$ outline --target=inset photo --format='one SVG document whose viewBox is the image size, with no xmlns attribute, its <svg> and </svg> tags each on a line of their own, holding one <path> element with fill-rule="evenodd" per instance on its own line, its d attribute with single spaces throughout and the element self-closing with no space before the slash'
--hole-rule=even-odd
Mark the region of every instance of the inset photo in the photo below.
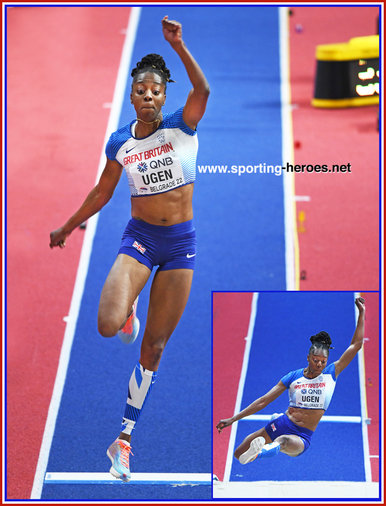
<svg viewBox="0 0 386 506">
<path fill-rule="evenodd" d="M 379 335 L 379 292 L 260 292 L 213 292 L 213 495 L 214 499 L 327 499 L 380 499 L 379 468 L 381 415 L 379 386 L 382 378 L 382 356 Z"/>
</svg>

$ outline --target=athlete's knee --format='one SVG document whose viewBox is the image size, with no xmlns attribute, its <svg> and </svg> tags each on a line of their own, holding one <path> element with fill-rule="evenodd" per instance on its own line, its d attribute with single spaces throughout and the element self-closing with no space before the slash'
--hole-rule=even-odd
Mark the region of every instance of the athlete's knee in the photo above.
<svg viewBox="0 0 386 506">
<path fill-rule="evenodd" d="M 291 457 L 296 457 L 300 455 L 304 450 L 304 446 L 300 443 L 299 443 L 289 436 L 286 435 L 282 435 L 274 440 L 280 444 L 280 451 Z"/>
<path fill-rule="evenodd" d="M 282 451 L 283 450 L 287 449 L 290 441 L 290 439 L 289 437 L 285 435 L 282 435 L 277 438 L 276 437 L 276 442 L 280 443 L 280 447 Z"/>
<path fill-rule="evenodd" d="M 118 324 L 110 319 L 105 318 L 98 316 L 98 332 L 104 337 L 114 337 L 117 333 L 119 329 L 119 324 Z"/>
</svg>

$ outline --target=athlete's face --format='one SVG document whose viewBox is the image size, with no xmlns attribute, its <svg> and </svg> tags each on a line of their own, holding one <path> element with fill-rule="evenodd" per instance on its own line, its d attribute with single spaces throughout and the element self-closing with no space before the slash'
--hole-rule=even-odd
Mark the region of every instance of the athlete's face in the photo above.
<svg viewBox="0 0 386 506">
<path fill-rule="evenodd" d="M 308 358 L 309 369 L 314 373 L 320 374 L 326 366 L 327 362 L 327 358 L 323 353 L 321 354 L 312 354 L 308 355 L 307 360 Z"/>
<path fill-rule="evenodd" d="M 131 101 L 137 113 L 137 117 L 145 121 L 151 122 L 157 119 L 166 100 L 165 87 L 160 76 L 157 74 L 150 72 L 146 72 L 137 75 L 132 86 Z"/>
</svg>

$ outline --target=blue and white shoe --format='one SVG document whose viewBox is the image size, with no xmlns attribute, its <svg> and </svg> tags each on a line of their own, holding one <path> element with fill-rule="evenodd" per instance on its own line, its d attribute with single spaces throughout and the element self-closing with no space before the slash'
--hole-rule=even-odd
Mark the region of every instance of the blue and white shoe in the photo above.
<svg viewBox="0 0 386 506">
<path fill-rule="evenodd" d="M 130 344 L 134 342 L 139 334 L 140 324 L 139 320 L 136 315 L 136 310 L 138 301 L 138 297 L 137 297 L 132 307 L 132 311 L 125 324 L 122 329 L 118 330 L 118 335 L 122 342 L 126 344 Z"/>
<path fill-rule="evenodd" d="M 112 465 L 110 469 L 110 472 L 114 477 L 126 482 L 130 481 L 131 476 L 129 464 L 129 457 L 131 453 L 131 446 L 129 442 L 121 439 L 116 439 L 110 446 L 107 450 L 107 456 L 110 458 Z"/>
<path fill-rule="evenodd" d="M 259 436 L 257 437 L 251 441 L 249 449 L 245 452 L 239 457 L 239 462 L 242 464 L 246 464 L 256 459 L 265 444 L 265 440 L 263 436 Z"/>
</svg>

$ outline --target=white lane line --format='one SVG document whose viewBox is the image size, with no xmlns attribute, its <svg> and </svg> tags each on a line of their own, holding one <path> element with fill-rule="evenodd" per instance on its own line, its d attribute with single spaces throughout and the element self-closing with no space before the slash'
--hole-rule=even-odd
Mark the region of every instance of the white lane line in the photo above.
<svg viewBox="0 0 386 506">
<path fill-rule="evenodd" d="M 212 481 L 212 477 L 211 473 L 132 473 L 129 484 L 168 484 L 185 485 L 200 484 L 211 485 Z M 45 483 L 50 484 L 104 484 L 109 483 L 121 485 L 125 483 L 120 480 L 113 477 L 110 473 L 100 472 L 47 472 L 45 478 Z"/>
<path fill-rule="evenodd" d="M 66 377 L 69 360 L 81 302 L 90 259 L 93 241 L 98 220 L 98 214 L 89 219 L 84 238 L 68 319 L 64 336 L 54 388 L 49 408 L 31 494 L 31 499 L 40 499 L 57 418 Z M 111 133 L 117 128 L 125 91 L 128 72 L 140 14 L 140 8 L 136 7 L 131 10 L 126 38 L 123 47 L 119 69 L 114 92 L 113 104 L 110 114 L 96 180 L 98 181 L 105 164 L 104 147 Z"/>
<path fill-rule="evenodd" d="M 248 366 L 250 350 L 256 317 L 257 311 L 258 293 L 253 293 L 250 318 L 248 330 L 248 333 L 245 339 L 246 342 L 245 347 L 242 367 L 240 377 L 235 405 L 234 414 L 237 414 L 240 410 Z M 232 424 L 229 442 L 225 469 L 224 474 L 224 482 L 229 482 L 232 465 L 234 448 L 237 430 L 237 422 Z"/>
<path fill-rule="evenodd" d="M 279 44 L 281 85 L 280 83 L 281 106 L 282 148 L 282 165 L 284 166 L 287 162 L 292 163 L 294 159 L 293 148 L 293 131 L 291 107 L 289 63 L 289 42 L 288 25 L 289 19 L 287 7 L 279 7 L 278 11 L 279 15 Z M 296 221 L 296 206 L 294 198 L 295 191 L 294 184 L 294 174 L 283 172 L 284 212 L 285 240 L 286 285 L 286 290 L 297 290 L 298 286 L 297 271 L 298 273 L 297 260 L 297 255 L 298 245 Z"/>
<path fill-rule="evenodd" d="M 362 423 L 362 416 L 350 416 L 326 415 L 321 418 L 320 422 L 344 423 Z M 251 415 L 240 420 L 241 421 L 270 421 L 272 416 L 273 415 L 259 415 Z"/>
<path fill-rule="evenodd" d="M 360 399 L 362 419 L 362 428 L 363 450 L 364 460 L 365 476 L 366 482 L 372 482 L 372 474 L 371 467 L 369 446 L 368 429 L 368 425 L 366 421 L 368 417 L 367 412 L 366 387 L 365 370 L 364 351 L 363 346 L 358 354 L 358 369 L 359 377 L 360 395 Z M 357 308 L 355 304 L 355 326 L 359 313 Z M 354 295 L 354 299 L 360 296 L 360 293 L 355 292 Z"/>
<path fill-rule="evenodd" d="M 218 481 L 213 481 L 213 496 L 215 500 L 223 498 L 228 499 L 236 499 L 238 504 L 241 499 L 270 499 L 270 504 L 277 500 L 276 504 L 294 504 L 293 499 L 298 498 L 309 499 L 303 504 L 310 504 L 310 497 L 313 501 L 319 501 L 315 504 L 326 504 L 326 499 L 352 499 L 351 504 L 357 503 L 358 499 L 378 499 L 380 496 L 380 484 L 378 483 L 332 481 L 295 481 L 291 482 L 265 481 L 257 481 L 249 482 L 243 481 L 226 483 Z"/>
</svg>

